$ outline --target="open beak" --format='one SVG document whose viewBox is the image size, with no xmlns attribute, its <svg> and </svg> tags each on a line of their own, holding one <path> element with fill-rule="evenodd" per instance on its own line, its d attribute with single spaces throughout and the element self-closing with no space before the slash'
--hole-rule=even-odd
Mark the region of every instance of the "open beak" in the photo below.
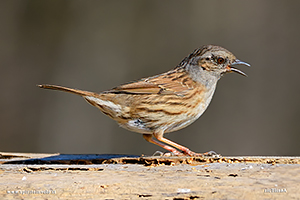
<svg viewBox="0 0 300 200">
<path fill-rule="evenodd" d="M 233 68 L 232 65 L 245 65 L 249 67 L 250 67 L 250 64 L 247 63 L 239 60 L 237 58 L 234 62 L 227 66 L 227 70 L 230 72 L 235 72 L 242 75 L 247 77 L 247 74 L 246 74 L 240 70 L 236 68 Z"/>
</svg>

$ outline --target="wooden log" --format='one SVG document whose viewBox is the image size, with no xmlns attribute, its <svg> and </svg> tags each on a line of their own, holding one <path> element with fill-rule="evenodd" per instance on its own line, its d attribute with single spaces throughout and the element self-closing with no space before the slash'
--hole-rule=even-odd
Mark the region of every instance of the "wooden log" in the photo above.
<svg viewBox="0 0 300 200">
<path fill-rule="evenodd" d="M 300 157 L 264 157 L 260 156 L 218 157 L 205 157 L 201 158 L 183 157 L 144 156 L 99 154 L 84 154 L 80 155 L 62 154 L 43 154 L 9 153 L 2 152 L 0 156 L 0 199 L 29 199 L 33 198 L 50 199 L 62 198 L 67 199 L 142 199 L 228 199 L 281 199 L 300 198 Z"/>
</svg>

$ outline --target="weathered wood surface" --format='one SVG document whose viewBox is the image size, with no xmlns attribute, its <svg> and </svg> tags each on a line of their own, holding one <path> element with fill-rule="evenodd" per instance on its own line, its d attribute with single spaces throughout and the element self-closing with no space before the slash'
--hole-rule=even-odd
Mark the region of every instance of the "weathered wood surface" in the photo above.
<svg viewBox="0 0 300 200">
<path fill-rule="evenodd" d="M 178 157 L 111 155 L 85 155 L 6 153 L 0 153 L 0 199 L 101 199 L 228 199 L 300 199 L 300 157 L 262 157 L 254 156 L 248 157 L 210 157 L 202 158 Z"/>
</svg>

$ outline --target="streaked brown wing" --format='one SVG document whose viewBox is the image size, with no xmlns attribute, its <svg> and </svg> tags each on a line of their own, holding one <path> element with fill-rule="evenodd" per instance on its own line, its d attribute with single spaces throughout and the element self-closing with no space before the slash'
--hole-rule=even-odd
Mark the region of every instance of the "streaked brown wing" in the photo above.
<svg viewBox="0 0 300 200">
<path fill-rule="evenodd" d="M 145 82 L 144 80 L 141 80 L 139 81 L 127 84 L 125 84 L 114 88 L 110 91 L 116 91 L 130 93 L 145 94 L 160 93 L 158 92 L 162 89 L 157 85 L 149 82 Z"/>
<path fill-rule="evenodd" d="M 194 88 L 196 83 L 189 77 L 187 73 L 183 70 L 173 69 L 175 70 L 169 71 L 169 72 L 152 77 L 140 80 L 136 82 L 131 83 L 119 86 L 110 90 L 113 92 L 122 92 L 138 94 L 168 94 L 185 95 L 186 92 Z"/>
</svg>

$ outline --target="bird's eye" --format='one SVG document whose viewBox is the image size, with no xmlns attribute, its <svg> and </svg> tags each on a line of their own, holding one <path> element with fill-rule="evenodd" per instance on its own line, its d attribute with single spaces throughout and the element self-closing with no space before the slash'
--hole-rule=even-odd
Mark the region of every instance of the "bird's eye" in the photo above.
<svg viewBox="0 0 300 200">
<path fill-rule="evenodd" d="M 225 60 L 224 58 L 220 57 L 218 58 L 217 59 L 217 63 L 219 64 L 223 64 Z"/>
</svg>

